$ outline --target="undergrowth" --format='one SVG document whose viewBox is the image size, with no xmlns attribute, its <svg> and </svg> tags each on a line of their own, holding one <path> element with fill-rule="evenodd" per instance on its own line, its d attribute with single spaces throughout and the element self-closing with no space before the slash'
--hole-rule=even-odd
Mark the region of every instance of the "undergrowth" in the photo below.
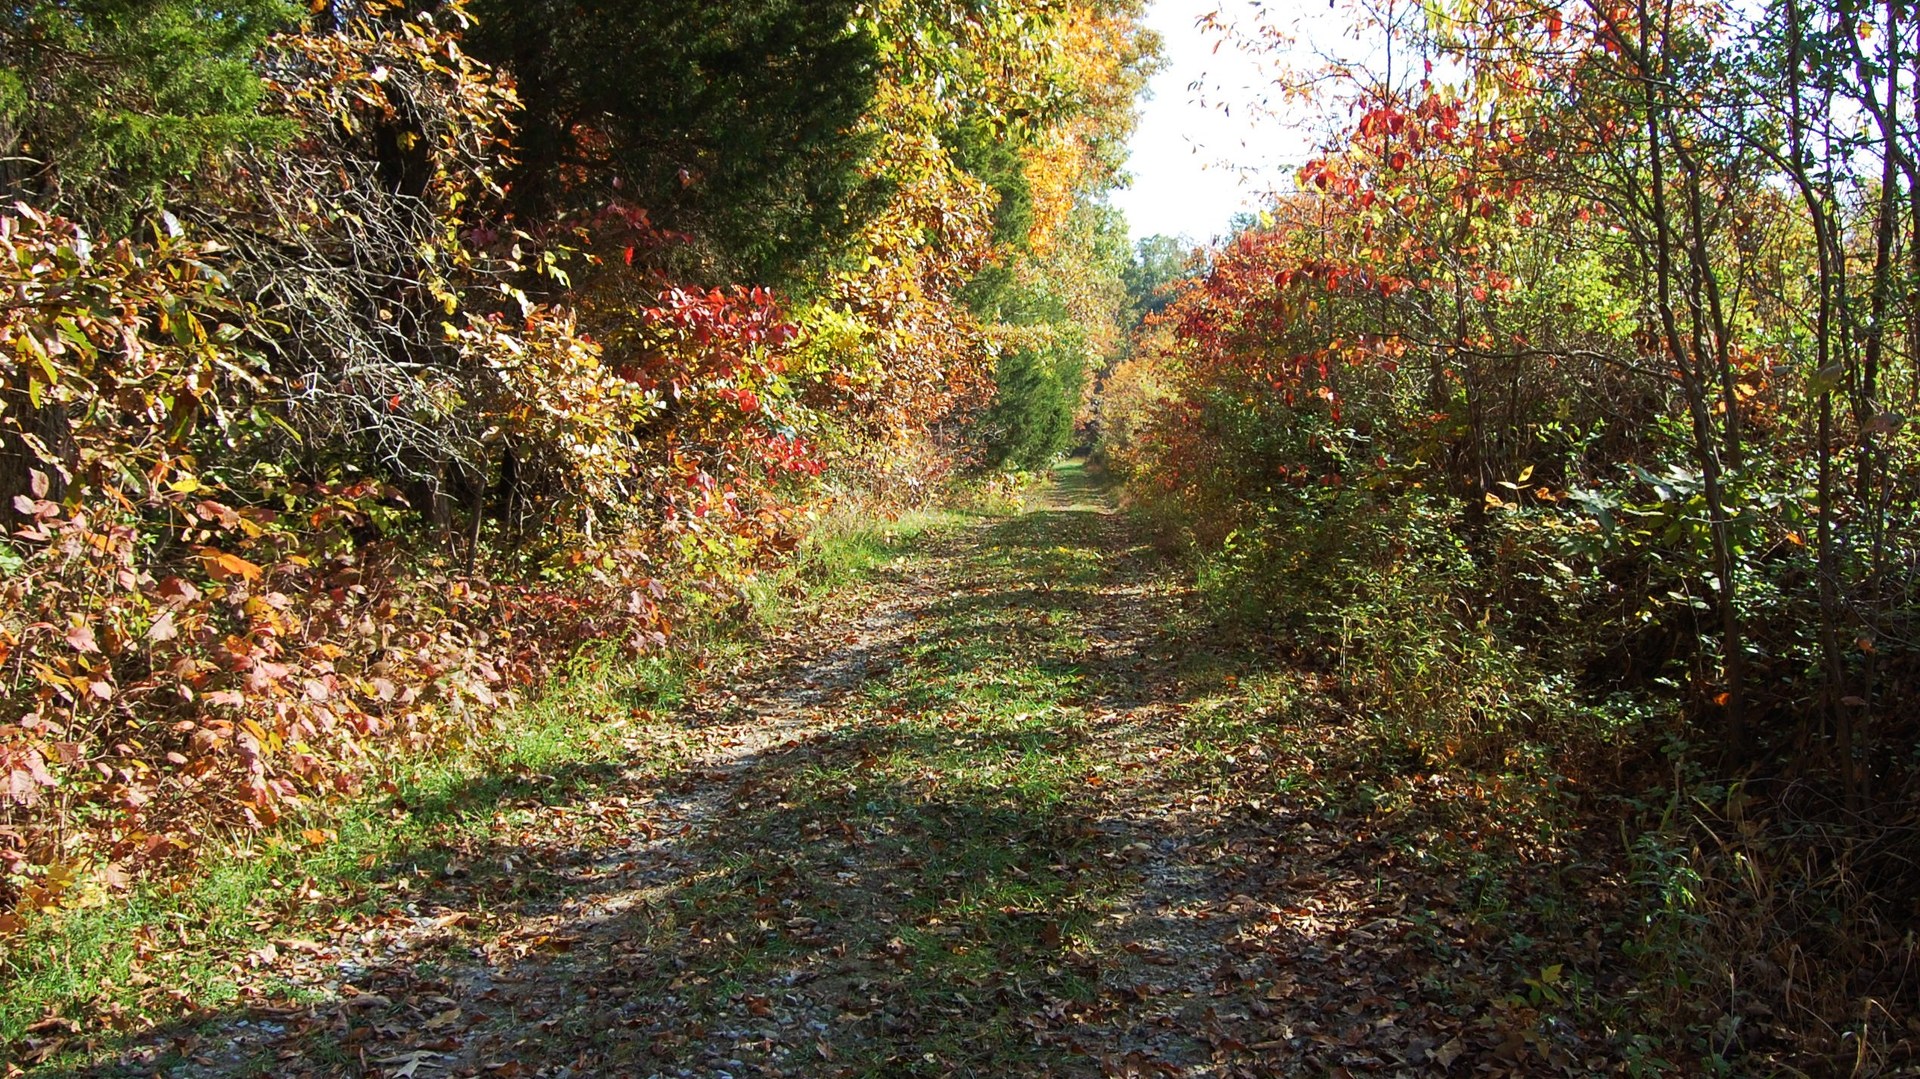
<svg viewBox="0 0 1920 1079">
<path fill-rule="evenodd" d="M 1888 883 L 1875 878 L 1872 830 L 1844 836 L 1791 813 L 1792 783 L 1728 770 L 1722 744 L 1687 718 L 1677 701 L 1582 673 L 1605 665 L 1580 604 L 1607 587 L 1597 575 L 1577 577 L 1550 520 L 1501 516 L 1470 530 L 1445 499 L 1340 493 L 1249 508 L 1227 528 L 1210 521 L 1168 531 L 1185 550 L 1213 619 L 1232 632 L 1270 643 L 1309 676 L 1347 742 L 1330 774 L 1344 777 L 1340 798 L 1372 811 L 1434 802 L 1433 793 L 1463 784 L 1502 818 L 1498 831 L 1560 833 L 1586 863 L 1565 894 L 1596 896 L 1591 907 L 1539 923 L 1606 941 L 1567 1004 L 1608 1028 L 1637 1073 L 1802 1074 L 1816 1062 L 1842 1061 L 1859 1074 L 1890 1074 L 1905 1038 L 1899 1000 L 1920 950 L 1887 916 Z M 1424 846 L 1418 857 L 1443 865 L 1465 884 L 1499 882 L 1522 868 L 1500 847 L 1449 839 Z M 1434 834 L 1493 834 L 1457 819 Z M 1496 887 L 1474 902 L 1503 904 Z"/>
</svg>

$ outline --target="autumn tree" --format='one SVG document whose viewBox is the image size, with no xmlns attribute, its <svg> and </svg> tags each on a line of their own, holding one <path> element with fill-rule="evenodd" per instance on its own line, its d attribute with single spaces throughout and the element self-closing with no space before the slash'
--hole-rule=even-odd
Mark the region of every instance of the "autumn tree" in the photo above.
<svg viewBox="0 0 1920 1079">
<path fill-rule="evenodd" d="M 1177 285 L 1190 275 L 1194 245 L 1180 238 L 1157 234 L 1138 239 L 1122 276 L 1134 321 L 1162 312 L 1173 299 Z"/>
</svg>

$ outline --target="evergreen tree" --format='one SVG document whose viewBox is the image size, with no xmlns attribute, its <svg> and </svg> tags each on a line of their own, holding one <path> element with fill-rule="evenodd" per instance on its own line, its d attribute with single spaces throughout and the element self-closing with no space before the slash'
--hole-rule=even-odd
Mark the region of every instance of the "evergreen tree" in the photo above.
<svg viewBox="0 0 1920 1079">
<path fill-rule="evenodd" d="M 793 284 L 799 268 L 834 246 L 882 195 L 862 177 L 867 142 L 856 130 L 876 89 L 879 45 L 857 22 L 852 0 L 741 0 L 693 4 L 638 0 L 480 0 L 470 45 L 479 57 L 513 72 L 526 108 L 517 140 L 521 162 L 514 188 L 519 211 L 535 220 L 619 199 L 648 211 L 656 226 L 692 235 L 699 265 L 677 267 L 707 279 Z"/>
<path fill-rule="evenodd" d="M 989 464 L 997 468 L 1043 469 L 1070 448 L 1084 384 L 1086 366 L 1080 340 L 1068 330 L 1046 344 L 1012 350 L 1001 358 L 996 371 L 997 398 L 981 421 L 988 438 Z"/>
<path fill-rule="evenodd" d="M 0 198 L 23 199 L 98 224 L 125 225 L 135 207 L 158 202 L 165 184 L 201 171 L 225 148 L 284 137 L 287 126 L 256 114 L 262 85 L 252 59 L 268 33 L 290 24 L 294 10 L 283 0 L 29 0 L 0 8 Z"/>
</svg>

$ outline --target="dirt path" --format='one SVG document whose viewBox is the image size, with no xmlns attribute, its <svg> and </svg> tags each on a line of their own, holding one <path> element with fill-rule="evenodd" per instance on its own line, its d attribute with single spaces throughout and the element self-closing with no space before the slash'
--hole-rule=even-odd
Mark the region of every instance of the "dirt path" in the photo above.
<svg viewBox="0 0 1920 1079">
<path fill-rule="evenodd" d="M 1537 964 L 1525 945 L 1475 935 L 1486 902 L 1425 870 L 1410 837 L 1427 835 L 1445 807 L 1402 813 L 1383 827 L 1376 805 L 1348 805 L 1349 782 L 1323 783 L 1299 702 L 1312 680 L 1261 678 L 1261 664 L 1204 634 L 1184 584 L 1080 472 L 1067 469 L 1038 509 L 926 538 L 847 615 L 788 643 L 789 658 L 704 693 L 676 719 L 673 753 L 595 782 L 482 844 L 462 843 L 403 911 L 322 939 L 289 941 L 260 960 L 280 978 L 271 1003 L 128 1058 L 125 1074 L 471 1076 L 1189 1076 L 1442 1073 L 1457 1061 L 1522 1074 L 1584 1074 L 1607 1062 L 1510 993 Z"/>
</svg>

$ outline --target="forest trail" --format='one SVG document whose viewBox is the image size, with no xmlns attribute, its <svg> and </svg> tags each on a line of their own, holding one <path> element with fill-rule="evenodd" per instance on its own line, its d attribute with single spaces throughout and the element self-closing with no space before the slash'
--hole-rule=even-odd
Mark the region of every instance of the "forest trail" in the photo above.
<svg viewBox="0 0 1920 1079">
<path fill-rule="evenodd" d="M 1439 1074 L 1471 1045 L 1528 1073 L 1583 1073 L 1580 1037 L 1510 1036 L 1461 999 L 1487 997 L 1486 945 L 1448 912 L 1456 889 L 1413 868 L 1408 846 L 1338 802 L 1352 777 L 1319 776 L 1300 735 L 1271 718 L 1281 699 L 1254 687 L 1254 662 L 1206 633 L 1184 580 L 1078 466 L 1068 466 L 1029 512 L 924 535 L 848 600 L 846 616 L 777 644 L 764 667 L 727 678 L 691 699 L 654 743 L 637 742 L 633 767 L 603 775 L 532 777 L 553 796 L 497 816 L 488 838 L 419 858 L 406 908 L 264 950 L 257 964 L 270 976 L 242 1010 L 126 1057 L 112 1074 L 470 1076 L 1250 1076 L 1305 1073 Z"/>
</svg>

